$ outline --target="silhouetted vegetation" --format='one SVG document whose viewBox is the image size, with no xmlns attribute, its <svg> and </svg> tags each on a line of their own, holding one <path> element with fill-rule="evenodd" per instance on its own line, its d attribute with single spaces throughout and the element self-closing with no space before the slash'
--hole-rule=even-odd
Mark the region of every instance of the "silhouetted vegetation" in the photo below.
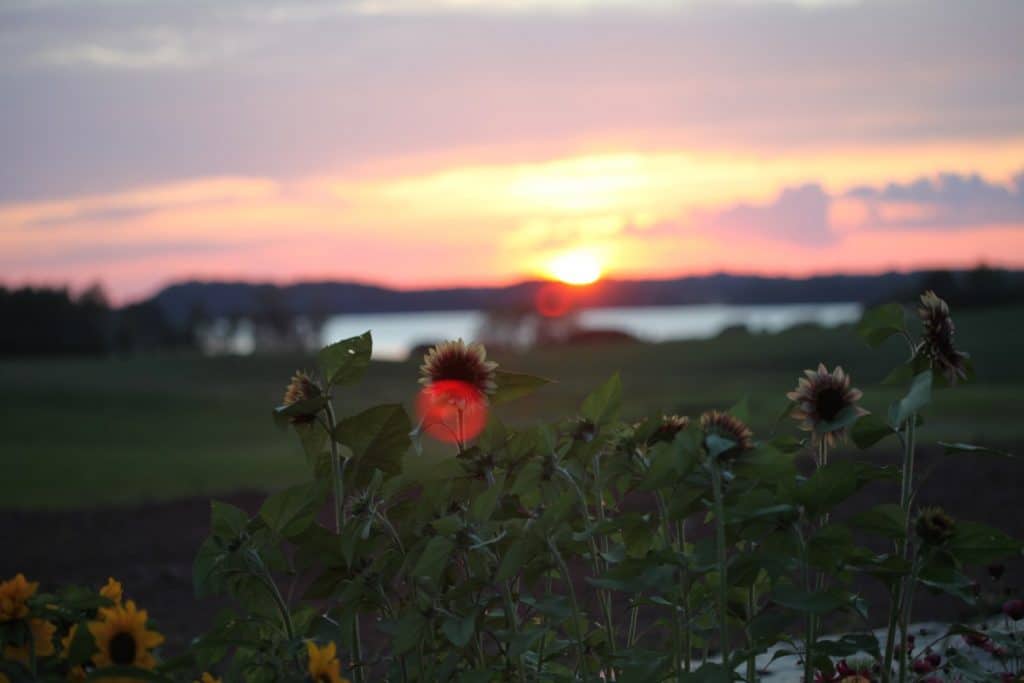
<svg viewBox="0 0 1024 683">
<path fill-rule="evenodd" d="M 0 355 L 11 356 L 44 355 L 96 355 L 188 347 L 192 346 L 192 336 L 187 327 L 175 327 L 167 321 L 159 306 L 150 301 L 130 305 L 120 309 L 112 308 L 100 286 L 94 286 L 75 297 L 66 289 L 29 288 L 13 289 L 0 288 Z"/>
</svg>

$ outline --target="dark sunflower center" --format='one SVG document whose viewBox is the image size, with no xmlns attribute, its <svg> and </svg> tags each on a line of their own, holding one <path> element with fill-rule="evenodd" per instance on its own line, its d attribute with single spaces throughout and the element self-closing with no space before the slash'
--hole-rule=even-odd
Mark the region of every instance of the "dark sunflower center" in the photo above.
<svg viewBox="0 0 1024 683">
<path fill-rule="evenodd" d="M 822 420 L 829 422 L 833 421 L 846 406 L 843 392 L 837 388 L 833 387 L 828 387 L 819 392 L 815 401 L 817 413 Z"/>
<path fill-rule="evenodd" d="M 119 665 L 126 665 L 134 663 L 136 656 L 136 652 L 137 648 L 135 639 L 130 633 L 122 632 L 117 634 L 110 640 L 109 649 L 112 662 Z"/>
<path fill-rule="evenodd" d="M 440 364 L 436 373 L 436 379 L 460 381 L 475 385 L 480 381 L 476 369 L 466 359 L 459 357 L 447 358 Z"/>
</svg>

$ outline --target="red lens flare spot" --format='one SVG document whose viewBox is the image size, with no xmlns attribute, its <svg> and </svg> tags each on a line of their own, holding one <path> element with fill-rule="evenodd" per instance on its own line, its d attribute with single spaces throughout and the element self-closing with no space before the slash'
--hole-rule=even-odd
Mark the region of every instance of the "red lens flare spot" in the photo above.
<svg viewBox="0 0 1024 683">
<path fill-rule="evenodd" d="M 569 293 L 565 285 L 552 283 L 547 283 L 539 288 L 535 297 L 536 310 L 544 317 L 555 318 L 566 315 L 570 310 L 572 306 Z"/>
<path fill-rule="evenodd" d="M 483 430 L 487 422 L 488 407 L 484 395 L 471 384 L 456 380 L 443 380 L 435 382 L 421 390 L 417 399 L 417 410 L 422 430 L 435 439 L 448 443 L 465 443 L 474 438 Z"/>
</svg>

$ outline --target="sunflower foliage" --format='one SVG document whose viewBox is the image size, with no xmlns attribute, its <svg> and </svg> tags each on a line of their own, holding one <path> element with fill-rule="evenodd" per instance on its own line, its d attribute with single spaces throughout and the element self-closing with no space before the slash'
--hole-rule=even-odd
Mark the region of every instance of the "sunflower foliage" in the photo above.
<svg viewBox="0 0 1024 683">
<path fill-rule="evenodd" d="M 917 505 L 916 431 L 936 389 L 970 379 L 969 359 L 953 345 L 953 327 L 946 304 L 930 293 L 922 297 L 920 336 L 914 336 L 901 305 L 869 310 L 857 331 L 872 346 L 896 337 L 906 340 L 909 359 L 887 380 L 907 387 L 884 416 L 868 414 L 842 368 L 808 370 L 789 394 L 793 427 L 761 439 L 746 426 L 753 420 L 746 402 L 697 416 L 623 414 L 622 384 L 617 374 L 596 389 L 566 418 L 514 429 L 500 421 L 500 404 L 540 391 L 548 380 L 499 370 L 478 345 L 447 341 L 427 354 L 417 419 L 398 404 L 376 406 L 350 415 L 338 411 L 357 390 L 373 350 L 370 332 L 322 349 L 316 373 L 296 373 L 273 417 L 296 435 L 309 465 L 309 481 L 272 493 L 254 515 L 226 503 L 211 503 L 210 533 L 194 560 L 194 581 L 197 598 L 229 597 L 233 606 L 179 658 L 158 660 L 159 636 L 145 614 L 115 591 L 72 588 L 44 596 L 22 576 L 0 584 L 1 680 L 107 680 L 295 682 L 685 681 L 712 683 L 755 679 L 786 658 L 802 671 L 785 680 L 866 681 L 1014 680 L 1024 663 L 1024 651 L 1012 632 L 1024 609 L 1020 599 L 1003 605 L 1002 625 L 954 625 L 934 641 L 915 643 L 909 628 L 915 596 L 931 590 L 982 608 L 971 572 L 1021 554 L 1022 544 L 999 531 Z M 886 481 L 899 483 L 900 497 L 851 516 L 842 505 L 861 490 Z M 443 439 L 452 457 L 443 476 L 430 477 L 414 466 L 424 439 Z M 860 450 L 895 444 L 900 461 L 835 456 L 833 451 L 850 439 Z M 884 584 L 890 604 L 868 606 L 855 588 L 864 576 Z M 942 446 L 949 455 L 993 454 L 982 446 L 951 442 Z M 430 406 L 458 412 L 456 427 L 436 428 Z M 463 429 L 482 415 L 489 416 L 478 434 Z M 880 638 L 867 625 L 888 620 Z M 447 394 L 450 380 L 469 387 Z M 839 624 L 846 633 L 825 635 Z"/>
</svg>

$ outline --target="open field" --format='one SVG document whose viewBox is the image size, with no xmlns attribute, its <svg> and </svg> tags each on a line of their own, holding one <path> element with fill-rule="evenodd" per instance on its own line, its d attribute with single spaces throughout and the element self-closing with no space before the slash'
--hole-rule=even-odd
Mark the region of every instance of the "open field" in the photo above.
<svg viewBox="0 0 1024 683">
<path fill-rule="evenodd" d="M 291 435 L 276 428 L 269 414 L 293 370 L 313 366 L 313 358 L 289 356 L 218 358 L 173 356 L 123 359 L 43 359 L 0 362 L 0 460 L 5 475 L 0 479 L 0 507 L 41 508 L 136 502 L 278 487 L 306 476 L 304 462 Z M 625 416 L 638 416 L 661 410 L 693 414 L 710 407 L 726 407 L 748 394 L 756 429 L 770 429 L 800 371 L 822 360 L 846 366 L 865 393 L 864 406 L 883 412 L 897 391 L 877 384 L 905 351 L 895 339 L 880 350 L 867 349 L 849 329 L 801 328 L 771 337 L 731 333 L 709 341 L 539 350 L 521 356 L 496 354 L 504 368 L 547 376 L 558 381 L 530 398 L 498 407 L 498 415 L 509 423 L 524 423 L 566 413 L 612 372 L 621 371 L 626 399 Z M 947 438 L 992 443 L 1011 448 L 1024 440 L 1017 399 L 1024 390 L 1024 359 L 1018 339 L 1024 330 L 1024 309 L 1014 308 L 958 314 L 958 343 L 975 357 L 977 382 L 938 394 L 929 412 L 942 431 L 925 424 L 923 441 Z M 417 362 L 374 363 L 361 385 L 340 395 L 339 408 L 344 413 L 378 402 L 409 402 L 416 392 Z"/>
</svg>

